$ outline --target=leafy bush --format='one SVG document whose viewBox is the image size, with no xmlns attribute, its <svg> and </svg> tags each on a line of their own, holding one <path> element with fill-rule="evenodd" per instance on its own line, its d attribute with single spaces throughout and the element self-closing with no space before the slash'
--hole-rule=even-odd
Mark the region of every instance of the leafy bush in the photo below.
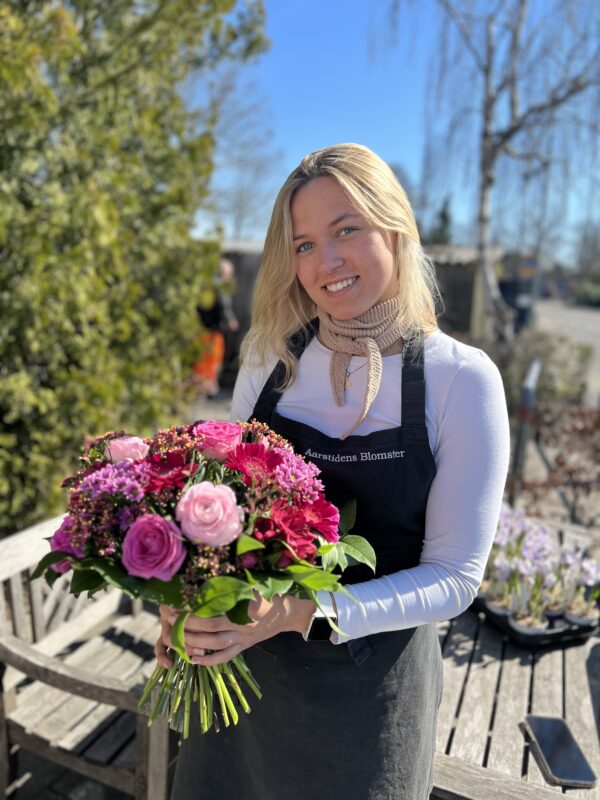
<svg viewBox="0 0 600 800">
<path fill-rule="evenodd" d="M 465 339 L 468 343 L 485 350 L 499 368 L 503 379 L 509 412 L 512 413 L 519 407 L 521 388 L 530 365 L 535 359 L 539 359 L 542 365 L 537 387 L 537 406 L 560 404 L 581 403 L 586 389 L 586 376 L 593 351 L 590 346 L 574 342 L 567 337 L 529 329 L 524 329 L 511 342 L 497 343 L 489 343 Z"/>
<path fill-rule="evenodd" d="M 600 307 L 600 283 L 590 282 L 581 283 L 575 290 L 574 299 L 576 304 L 595 307 Z"/>
<path fill-rule="evenodd" d="M 118 4 L 92 0 L 83 4 L 3 4 L 0 8 L 0 447 L 0 535 L 14 531 L 61 509 L 60 477 L 73 471 L 83 438 L 112 429 L 128 428 L 138 434 L 181 417 L 186 403 L 186 379 L 195 356 L 196 298 L 217 268 L 218 243 L 196 243 L 190 235 L 196 213 L 207 191 L 212 167 L 212 126 L 217 109 L 191 112 L 182 101 L 181 86 L 191 72 L 227 57 L 247 57 L 263 47 L 261 0 L 202 3 L 180 0 L 153 7 L 127 0 Z"/>
</svg>

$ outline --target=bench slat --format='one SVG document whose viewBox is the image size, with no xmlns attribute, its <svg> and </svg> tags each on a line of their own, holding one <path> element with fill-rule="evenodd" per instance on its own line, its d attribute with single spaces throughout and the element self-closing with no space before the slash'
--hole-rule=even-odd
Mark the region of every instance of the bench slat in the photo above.
<svg viewBox="0 0 600 800">
<path fill-rule="evenodd" d="M 533 687 L 531 713 L 536 714 L 563 717 L 563 654 L 562 650 L 554 650 L 537 655 L 534 664 Z M 548 784 L 540 770 L 530 748 L 529 752 L 527 772 L 527 781 L 533 783 L 547 787 L 555 792 L 561 793 L 560 787 L 554 787 Z"/>
<path fill-rule="evenodd" d="M 487 765 L 490 768 L 509 775 L 517 779 L 521 778 L 524 750 L 524 740 L 519 727 L 526 716 L 531 676 L 531 657 L 529 653 L 515 647 L 507 642 L 504 654 L 493 730 Z"/>
<path fill-rule="evenodd" d="M 65 515 L 44 521 L 4 539 L 0 540 L 0 583 L 14 575 L 25 571 L 31 567 L 36 565 L 43 555 L 50 550 L 49 544 L 46 540 L 58 529 Z"/>
<path fill-rule="evenodd" d="M 95 764 L 86 760 L 82 764 L 82 757 L 69 752 L 52 748 L 43 738 L 30 734 L 25 734 L 23 730 L 9 720 L 8 724 L 11 740 L 29 751 L 62 765 L 68 769 L 84 774 L 93 779 L 126 793 L 133 795 L 135 783 L 133 774 L 125 768 L 112 766 L 108 767 Z"/>
<path fill-rule="evenodd" d="M 9 579 L 10 605 L 12 613 L 13 628 L 15 635 L 27 642 L 31 642 L 33 638 L 30 620 L 25 605 L 24 598 L 23 575 L 14 575 Z"/>
<path fill-rule="evenodd" d="M 436 739 L 437 752 L 445 753 L 454 724 L 456 711 L 463 688 L 474 644 L 473 640 L 478 628 L 478 619 L 476 615 L 471 613 L 466 613 L 452 621 L 452 628 L 443 653 L 443 694 L 438 716 Z"/>
<path fill-rule="evenodd" d="M 455 735 L 452 744 L 452 755 L 468 762 L 483 766 L 488 733 L 490 726 L 497 682 L 501 663 L 502 649 L 502 639 L 488 625 L 482 624 L 480 628 L 470 669 L 469 678 L 464 694 L 459 717 L 456 723 Z"/>
<path fill-rule="evenodd" d="M 597 785 L 591 789 L 571 789 L 567 791 L 568 797 L 574 800 L 600 800 L 600 749 L 599 745 L 600 715 L 600 635 L 588 639 L 581 647 L 574 647 L 565 649 L 566 670 L 567 678 L 565 688 L 565 718 L 598 779 Z"/>
<path fill-rule="evenodd" d="M 430 798 L 437 800 L 556 800 L 556 794 L 547 788 L 526 783 L 490 769 L 485 769 L 436 752 L 434 760 L 434 788 Z"/>
</svg>

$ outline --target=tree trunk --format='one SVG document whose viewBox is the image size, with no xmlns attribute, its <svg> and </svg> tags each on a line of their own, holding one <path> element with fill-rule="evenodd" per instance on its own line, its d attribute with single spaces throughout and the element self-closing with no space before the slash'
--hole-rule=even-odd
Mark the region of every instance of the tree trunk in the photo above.
<svg viewBox="0 0 600 800">
<path fill-rule="evenodd" d="M 489 340 L 496 337 L 505 340 L 512 338 L 513 328 L 513 312 L 508 307 L 501 296 L 492 261 L 491 249 L 490 214 L 491 191 L 495 180 L 495 165 L 498 155 L 494 145 L 492 132 L 494 103 L 492 80 L 494 61 L 494 20 L 490 17 L 487 22 L 486 56 L 484 74 L 483 121 L 481 136 L 480 169 L 480 178 L 478 208 L 478 262 L 474 287 L 471 320 L 471 334 L 478 339 Z"/>
</svg>

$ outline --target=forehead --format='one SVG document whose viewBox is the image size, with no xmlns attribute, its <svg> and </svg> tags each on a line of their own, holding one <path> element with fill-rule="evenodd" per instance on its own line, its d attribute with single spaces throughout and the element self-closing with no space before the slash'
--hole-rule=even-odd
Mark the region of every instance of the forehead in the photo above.
<svg viewBox="0 0 600 800">
<path fill-rule="evenodd" d="M 336 180 L 329 175 L 312 179 L 295 192 L 290 207 L 293 228 L 295 232 L 305 225 L 319 225 L 326 226 L 337 216 L 346 212 L 358 212 Z"/>
</svg>

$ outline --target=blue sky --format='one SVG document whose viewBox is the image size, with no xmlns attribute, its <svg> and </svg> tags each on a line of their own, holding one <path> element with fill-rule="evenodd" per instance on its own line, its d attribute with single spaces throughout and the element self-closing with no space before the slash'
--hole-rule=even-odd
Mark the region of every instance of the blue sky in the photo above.
<svg viewBox="0 0 600 800">
<path fill-rule="evenodd" d="M 263 121 L 273 132 L 273 148 L 278 154 L 271 175 L 270 203 L 283 180 L 307 152 L 335 143 L 353 141 L 370 147 L 389 163 L 401 165 L 414 189 L 419 187 L 427 132 L 425 103 L 432 94 L 428 90 L 430 58 L 439 42 L 441 13 L 435 0 L 402 0 L 399 27 L 393 32 L 388 15 L 392 0 L 266 0 L 266 32 L 272 43 L 268 51 L 254 62 L 240 67 L 240 82 L 255 86 L 256 96 L 264 99 Z M 437 182 L 427 184 L 430 190 L 427 205 L 429 215 L 441 207 L 446 192 L 450 192 L 454 242 L 472 244 L 477 184 L 477 137 L 465 136 L 460 153 L 470 156 L 471 167 L 465 172 L 465 165 L 439 156 L 433 160 Z M 576 223 L 589 210 L 592 185 L 587 179 L 589 174 L 576 171 L 569 180 L 568 205 L 561 219 L 561 240 L 552 244 L 550 251 L 568 251 L 577 240 Z M 494 218 L 500 229 L 509 222 L 502 239 L 510 238 L 510 223 L 514 226 L 515 194 L 519 185 L 513 183 L 508 191 L 498 184 L 493 194 Z M 444 95 L 447 110 L 456 108 L 457 101 L 466 99 L 471 107 L 479 107 L 479 81 L 473 84 L 475 94 L 467 81 L 456 89 L 460 96 Z M 264 227 L 254 227 L 254 238 L 261 239 L 269 216 L 265 206 Z M 545 0 L 532 9 L 543 14 Z M 480 8 L 486 10 L 486 0 L 481 0 Z M 577 174 L 587 184 L 579 186 Z M 498 172 L 501 176 L 506 170 L 499 166 Z"/>
<path fill-rule="evenodd" d="M 388 22 L 386 18 L 387 0 L 371 3 L 353 0 L 267 0 L 267 33 L 272 42 L 270 50 L 255 66 L 248 69 L 270 100 L 277 143 L 283 154 L 282 178 L 292 169 L 306 152 L 342 141 L 363 143 L 388 161 L 401 163 L 413 180 L 417 180 L 420 169 L 426 74 L 426 54 L 429 50 L 431 30 L 426 28 L 414 32 L 415 48 L 394 46 L 390 40 Z"/>
</svg>

